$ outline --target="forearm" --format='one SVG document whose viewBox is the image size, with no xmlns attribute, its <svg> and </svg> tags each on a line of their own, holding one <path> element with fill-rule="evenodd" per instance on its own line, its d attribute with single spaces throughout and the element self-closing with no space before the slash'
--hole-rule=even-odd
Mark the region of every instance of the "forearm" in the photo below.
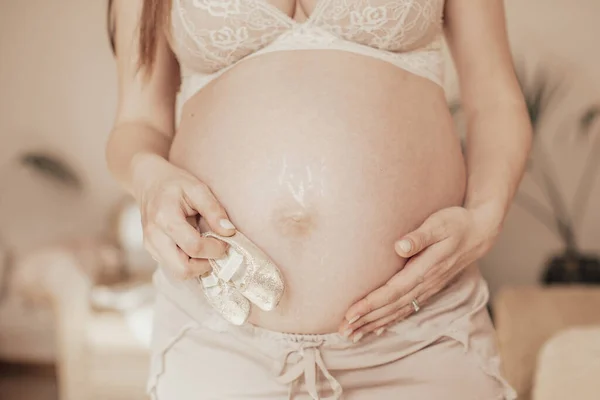
<svg viewBox="0 0 600 400">
<path fill-rule="evenodd" d="M 106 149 L 106 157 L 109 170 L 115 178 L 129 194 L 134 194 L 133 181 L 137 170 L 143 168 L 142 165 L 146 159 L 159 157 L 167 159 L 172 140 L 169 136 L 142 122 L 129 122 L 118 124 L 112 131 L 109 138 Z"/>
<path fill-rule="evenodd" d="M 531 145 L 532 138 L 530 121 L 524 102 L 519 101 L 504 105 L 496 105 L 472 111 L 467 123 L 467 169 L 468 173 L 467 190 L 464 206 L 468 209 L 476 210 L 485 214 L 491 224 L 501 225 L 513 199 L 524 172 Z"/>
</svg>

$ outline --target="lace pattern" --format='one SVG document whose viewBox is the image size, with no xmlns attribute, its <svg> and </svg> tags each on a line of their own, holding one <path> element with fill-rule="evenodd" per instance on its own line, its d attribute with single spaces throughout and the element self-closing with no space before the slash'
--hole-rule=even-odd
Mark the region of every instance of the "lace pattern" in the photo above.
<svg viewBox="0 0 600 400">
<path fill-rule="evenodd" d="M 267 0 L 174 0 L 172 11 L 172 28 L 173 48 L 183 68 L 182 96 L 185 101 L 209 82 L 240 61 L 266 52 L 303 49 L 335 49 L 357 53 L 383 60 L 440 84 L 442 80 L 441 52 L 443 11 L 445 0 L 318 0 L 312 13 L 305 22 L 298 22 Z"/>
<path fill-rule="evenodd" d="M 294 31 L 283 35 L 268 46 L 247 56 L 242 60 L 248 60 L 266 53 L 281 51 L 287 51 L 313 49 L 323 49 L 338 50 L 365 55 L 374 58 L 390 63 L 414 74 L 426 78 L 442 87 L 443 81 L 443 60 L 440 54 L 442 42 L 441 36 L 436 39 L 425 48 L 411 52 L 397 53 L 381 52 L 380 50 L 347 42 L 323 31 L 319 35 L 314 32 L 310 37 L 302 36 L 301 31 Z M 196 93 L 210 82 L 238 64 L 234 63 L 213 73 L 206 74 L 185 68 L 183 70 L 181 90 L 178 101 L 183 104 Z"/>
<path fill-rule="evenodd" d="M 392 52 L 407 51 L 412 50 L 427 44 L 434 38 L 440 29 L 442 19 L 444 0 L 325 0 L 327 4 L 319 18 L 319 26 L 346 40 Z"/>
<path fill-rule="evenodd" d="M 200 72 L 211 73 L 234 63 L 248 55 L 264 47 L 290 28 L 284 19 L 278 17 L 255 1 L 247 0 L 174 0 L 172 11 L 172 32 L 174 39 L 175 52 L 187 64 Z"/>
</svg>

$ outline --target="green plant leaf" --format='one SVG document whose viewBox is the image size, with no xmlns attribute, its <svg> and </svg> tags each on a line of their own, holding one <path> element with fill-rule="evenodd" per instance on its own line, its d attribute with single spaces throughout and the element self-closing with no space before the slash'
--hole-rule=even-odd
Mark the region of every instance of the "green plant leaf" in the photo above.
<svg viewBox="0 0 600 400">
<path fill-rule="evenodd" d="M 585 111 L 580 119 L 579 124 L 579 132 L 582 134 L 587 136 L 594 125 L 600 118 L 600 105 L 595 105 L 590 107 Z"/>
<path fill-rule="evenodd" d="M 551 79 L 545 72 L 537 72 L 531 83 L 526 81 L 523 73 L 518 72 L 517 77 L 525 100 L 528 113 L 533 130 L 534 138 L 538 136 L 540 124 L 547 111 L 552 102 L 556 99 L 563 88 L 561 79 Z"/>
<path fill-rule="evenodd" d="M 79 176 L 72 167 L 58 157 L 53 155 L 41 152 L 27 152 L 20 157 L 20 164 L 30 169 L 39 175 L 53 182 L 72 189 L 79 190 L 82 188 L 82 181 Z"/>
<path fill-rule="evenodd" d="M 454 116 L 456 114 L 460 111 L 462 107 L 460 101 L 461 100 L 453 100 L 448 103 L 448 107 L 450 112 L 450 114 Z"/>
</svg>

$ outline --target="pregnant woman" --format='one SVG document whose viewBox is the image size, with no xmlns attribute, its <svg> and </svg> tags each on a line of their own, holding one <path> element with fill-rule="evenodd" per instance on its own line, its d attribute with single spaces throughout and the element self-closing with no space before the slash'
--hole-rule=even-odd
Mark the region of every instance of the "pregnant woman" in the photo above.
<svg viewBox="0 0 600 400">
<path fill-rule="evenodd" d="M 142 211 L 146 247 L 160 265 L 155 277 L 158 294 L 155 313 L 149 393 L 156 400 L 241 399 L 461 399 L 514 399 L 514 392 L 501 376 L 492 325 L 486 309 L 488 290 L 474 262 L 492 247 L 522 174 L 530 143 L 530 123 L 513 69 L 505 29 L 502 0 L 115 0 L 112 11 L 119 78 L 119 104 L 115 125 L 106 148 L 111 172 L 136 199 Z M 444 38 L 456 64 L 468 129 L 465 158 L 447 106 L 442 79 Z"/>
</svg>

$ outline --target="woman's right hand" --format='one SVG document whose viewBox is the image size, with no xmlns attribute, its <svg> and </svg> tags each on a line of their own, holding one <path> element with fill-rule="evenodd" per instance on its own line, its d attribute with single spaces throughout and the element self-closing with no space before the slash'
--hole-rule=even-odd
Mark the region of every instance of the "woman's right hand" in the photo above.
<svg viewBox="0 0 600 400">
<path fill-rule="evenodd" d="M 208 187 L 188 172 L 176 167 L 158 155 L 145 154 L 136 156 L 133 163 L 132 174 L 133 193 L 141 210 L 145 247 L 157 262 L 178 278 L 187 279 L 202 275 L 211 269 L 207 258 L 218 258 L 225 254 L 227 244 L 217 239 L 202 237 L 199 231 L 187 221 L 192 217 L 195 222 L 200 215 L 206 222 L 212 231 L 224 236 L 232 236 L 235 232 L 235 228 L 229 220 L 225 210 Z"/>
</svg>

